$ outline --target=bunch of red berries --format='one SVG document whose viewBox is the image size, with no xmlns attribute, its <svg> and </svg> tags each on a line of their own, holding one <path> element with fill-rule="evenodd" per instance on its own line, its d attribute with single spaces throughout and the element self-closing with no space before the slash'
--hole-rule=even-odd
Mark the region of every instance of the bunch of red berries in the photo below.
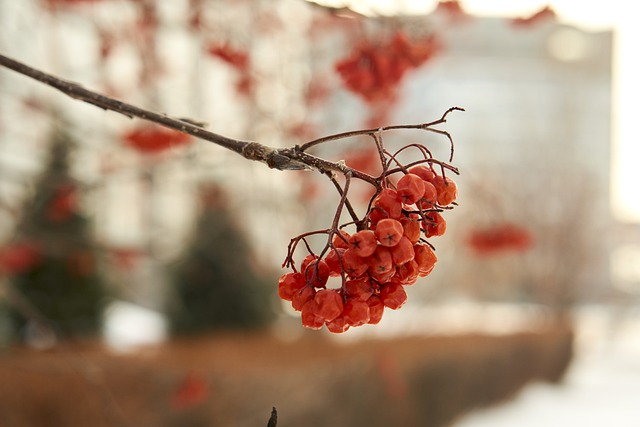
<svg viewBox="0 0 640 427">
<path fill-rule="evenodd" d="M 394 187 L 385 187 L 373 198 L 366 215 L 358 224 L 358 230 L 352 235 L 341 229 L 330 231 L 330 241 L 322 255 L 309 254 L 303 261 L 299 271 L 289 262 L 294 271 L 282 275 L 279 281 L 279 295 L 283 300 L 290 301 L 294 309 L 301 312 L 302 324 L 308 328 L 319 329 L 325 324 L 330 332 L 343 333 L 351 327 L 366 324 L 377 324 L 381 319 L 385 307 L 396 310 L 408 300 L 404 287 L 415 283 L 418 278 L 428 276 L 435 266 L 437 258 L 426 238 L 443 235 L 447 225 L 441 214 L 457 197 L 456 183 L 448 177 L 438 174 L 430 166 L 420 165 L 407 170 Z M 330 277 L 341 277 L 340 288 L 327 288 Z"/>
</svg>

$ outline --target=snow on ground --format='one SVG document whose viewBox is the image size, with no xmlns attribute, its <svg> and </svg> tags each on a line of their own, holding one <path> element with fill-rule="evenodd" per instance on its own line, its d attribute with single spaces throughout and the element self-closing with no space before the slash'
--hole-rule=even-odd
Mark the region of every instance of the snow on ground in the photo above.
<svg viewBox="0 0 640 427">
<path fill-rule="evenodd" d="M 534 384 L 527 387 L 514 399 L 500 406 L 475 412 L 460 420 L 454 427 L 540 427 L 595 426 L 640 427 L 640 313 L 629 310 L 624 317 L 615 317 L 621 313 L 613 309 L 600 307 L 583 310 L 578 314 L 577 355 L 564 381 L 560 385 Z"/>
</svg>

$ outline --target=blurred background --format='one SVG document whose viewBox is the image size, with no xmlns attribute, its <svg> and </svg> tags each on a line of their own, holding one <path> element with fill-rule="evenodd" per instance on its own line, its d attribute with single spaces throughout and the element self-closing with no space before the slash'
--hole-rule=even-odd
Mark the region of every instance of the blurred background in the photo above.
<svg viewBox="0 0 640 427">
<path fill-rule="evenodd" d="M 280 410 L 280 425 L 464 425 L 550 425 L 637 425 L 640 420 L 629 397 L 640 391 L 640 213 L 638 147 L 632 106 L 638 94 L 637 28 L 624 2 L 507 1 L 101 0 L 0 0 L 0 53 L 102 93 L 148 109 L 201 123 L 215 133 L 284 148 L 336 132 L 394 124 L 416 124 L 438 119 L 450 106 L 464 107 L 439 127 L 454 136 L 459 206 L 447 214 L 447 234 L 433 240 L 440 261 L 432 274 L 409 289 L 409 301 L 400 311 L 387 310 L 380 324 L 355 328 L 340 336 L 302 329 L 298 314 L 277 299 L 276 286 L 290 238 L 307 231 L 329 227 L 340 195 L 319 173 L 274 171 L 212 144 L 90 106 L 9 70 L 0 67 L 0 415 L 0 425 L 146 425 L 265 425 L 273 404 Z M 320 146 L 314 153 L 367 171 L 377 155 L 370 141 L 355 138 Z M 451 148 L 443 135 L 400 131 L 384 135 L 390 147 L 423 142 L 443 161 Z M 510 398 L 527 383 L 535 383 L 502 407 L 462 417 L 473 409 Z M 365 210 L 369 190 L 353 187 L 354 205 Z M 413 58 L 399 70 L 388 65 L 404 54 Z M 68 385 L 66 397 L 57 392 L 61 381 Z M 73 405 L 83 395 L 82 411 Z"/>
</svg>

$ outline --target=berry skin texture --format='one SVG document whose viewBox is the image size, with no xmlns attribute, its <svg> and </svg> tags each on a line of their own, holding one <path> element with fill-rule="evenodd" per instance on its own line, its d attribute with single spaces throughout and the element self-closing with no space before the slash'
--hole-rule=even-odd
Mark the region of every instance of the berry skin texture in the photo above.
<svg viewBox="0 0 640 427">
<path fill-rule="evenodd" d="M 335 277 L 340 276 L 341 272 L 341 260 L 343 256 L 346 249 L 342 248 L 338 248 L 330 250 L 324 260 L 329 268 L 329 277 Z"/>
<path fill-rule="evenodd" d="M 380 208 L 388 215 L 388 218 L 399 219 L 402 215 L 402 200 L 395 189 L 384 188 L 377 197 L 373 205 Z"/>
<path fill-rule="evenodd" d="M 316 330 L 321 329 L 325 322 L 323 318 L 317 314 L 317 309 L 315 305 L 313 300 L 309 300 L 302 308 L 301 311 L 301 315 L 302 325 L 307 328 Z"/>
<path fill-rule="evenodd" d="M 343 287 L 345 293 L 348 298 L 353 299 L 359 299 L 365 301 L 369 299 L 374 292 L 374 290 L 369 280 L 365 278 L 360 278 L 346 281 Z"/>
<path fill-rule="evenodd" d="M 316 293 L 313 299 L 315 306 L 314 313 L 325 321 L 331 321 L 338 317 L 343 312 L 343 299 L 341 294 L 337 290 L 331 289 L 322 289 Z"/>
<path fill-rule="evenodd" d="M 331 321 L 326 322 L 326 326 L 329 331 L 333 333 L 343 333 L 347 331 L 351 326 L 345 319 L 342 315 Z"/>
<path fill-rule="evenodd" d="M 367 257 L 371 255 L 375 252 L 377 246 L 377 242 L 375 233 L 371 230 L 361 230 L 354 234 L 349 238 L 349 248 L 353 250 L 355 254 L 361 257 Z"/>
<path fill-rule="evenodd" d="M 424 277 L 431 273 L 437 262 L 437 257 L 431 248 L 427 245 L 414 245 L 415 260 L 418 264 L 419 274 L 420 277 Z"/>
<path fill-rule="evenodd" d="M 325 260 L 314 260 L 306 265 L 305 270 L 305 275 L 307 282 L 318 288 L 324 287 L 326 284 L 330 275 L 330 269 Z"/>
<path fill-rule="evenodd" d="M 300 311 L 305 304 L 310 301 L 314 298 L 315 292 L 314 288 L 306 284 L 301 290 L 294 293 L 292 299 L 292 306 L 296 311 Z"/>
<path fill-rule="evenodd" d="M 360 326 L 366 324 L 370 321 L 370 311 L 369 306 L 366 301 L 350 299 L 349 298 L 344 306 L 344 310 L 342 315 L 346 322 L 351 326 Z"/>
<path fill-rule="evenodd" d="M 365 274 L 365 272 L 369 269 L 369 265 L 367 262 L 367 258 L 359 257 L 355 252 L 350 249 L 348 249 L 344 252 L 342 261 L 345 272 L 350 278 L 357 278 Z"/>
<path fill-rule="evenodd" d="M 380 297 L 385 307 L 395 310 L 400 308 L 405 303 L 407 299 L 407 295 L 402 285 L 393 282 L 389 282 L 384 285 L 381 289 L 380 293 Z"/>
<path fill-rule="evenodd" d="M 293 295 L 304 287 L 306 283 L 304 277 L 301 273 L 296 273 L 292 272 L 284 274 L 280 277 L 278 285 L 278 290 L 280 298 L 287 301 L 292 301 Z"/>
<path fill-rule="evenodd" d="M 430 167 L 423 165 L 418 165 L 409 169 L 409 174 L 414 174 L 418 176 L 425 181 L 432 182 L 436 175 L 434 171 Z"/>
<path fill-rule="evenodd" d="M 405 236 L 402 236 L 398 244 L 391 248 L 390 247 L 390 251 L 394 265 L 400 266 L 414 259 L 415 255 L 412 242 Z"/>
<path fill-rule="evenodd" d="M 376 295 L 372 295 L 367 301 L 367 304 L 369 307 L 370 320 L 369 318 L 368 324 L 378 324 L 383 316 L 385 306 L 384 305 L 380 297 Z"/>
<path fill-rule="evenodd" d="M 404 233 L 404 229 L 402 225 L 399 221 L 394 219 L 389 218 L 380 220 L 376 226 L 375 235 L 377 239 L 382 246 L 388 247 L 392 247 L 398 244 Z"/>
<path fill-rule="evenodd" d="M 413 285 L 416 281 L 420 274 L 418 263 L 413 259 L 408 262 L 402 265 L 397 267 L 396 273 L 392 279 L 394 281 L 401 284 L 406 285 Z"/>
<path fill-rule="evenodd" d="M 450 204 L 457 199 L 457 187 L 454 181 L 449 178 L 438 175 L 433 179 L 433 184 L 437 191 L 438 196 L 437 197 L 438 203 L 442 206 L 446 206 Z"/>
<path fill-rule="evenodd" d="M 425 185 L 424 180 L 417 175 L 409 173 L 400 178 L 397 184 L 397 193 L 404 203 L 410 205 L 423 198 Z"/>
<path fill-rule="evenodd" d="M 442 236 L 446 231 L 446 222 L 440 213 L 436 212 L 428 212 L 425 216 L 425 218 L 423 222 L 423 226 L 425 230 L 425 235 L 428 237 L 433 237 Z"/>
<path fill-rule="evenodd" d="M 348 249 L 349 245 L 348 242 L 350 237 L 349 233 L 348 233 L 343 230 L 339 230 L 337 234 L 333 236 L 332 243 L 336 249 L 337 248 Z"/>
<path fill-rule="evenodd" d="M 378 246 L 378 247 L 372 256 L 368 258 L 369 266 L 369 273 L 376 278 L 379 276 L 385 275 L 394 270 L 394 266 L 391 254 L 388 248 L 382 246 Z"/>
<path fill-rule="evenodd" d="M 424 192 L 422 198 L 419 202 L 419 207 L 424 210 L 429 209 L 433 209 L 438 201 L 438 192 L 435 186 L 430 182 L 424 180 Z"/>
<path fill-rule="evenodd" d="M 404 230 L 403 235 L 407 237 L 412 244 L 416 244 L 419 240 L 421 236 L 421 228 L 420 226 L 421 222 L 417 214 L 415 218 L 411 217 L 405 217 L 400 220 Z"/>
</svg>

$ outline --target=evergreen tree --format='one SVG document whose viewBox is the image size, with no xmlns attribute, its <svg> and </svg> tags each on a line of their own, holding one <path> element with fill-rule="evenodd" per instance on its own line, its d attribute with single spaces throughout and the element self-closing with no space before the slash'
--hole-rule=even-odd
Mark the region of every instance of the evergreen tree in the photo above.
<svg viewBox="0 0 640 427">
<path fill-rule="evenodd" d="M 10 281 L 13 290 L 30 308 L 31 314 L 37 313 L 38 320 L 21 310 L 14 308 L 10 311 L 15 335 L 23 337 L 31 323 L 45 321 L 60 338 L 65 338 L 96 335 L 100 329 L 104 296 L 104 287 L 95 265 L 95 253 L 89 233 L 87 219 L 80 211 L 78 204 L 79 189 L 70 174 L 69 167 L 72 140 L 59 127 L 53 132 L 50 160 L 36 187 L 36 191 L 31 205 L 26 207 L 17 231 L 17 240 L 28 243 L 32 251 L 38 252 L 28 267 L 24 268 L 12 275 Z"/>
<path fill-rule="evenodd" d="M 190 334 L 223 329 L 251 329 L 265 326 L 273 317 L 273 296 L 270 285 L 276 280 L 268 274 L 262 274 L 252 267 L 251 250 L 245 237 L 231 218 L 224 202 L 221 190 L 211 187 L 203 191 L 203 208 L 193 240 L 183 259 L 176 266 L 174 278 L 175 296 L 170 312 L 170 320 L 173 334 Z"/>
</svg>

